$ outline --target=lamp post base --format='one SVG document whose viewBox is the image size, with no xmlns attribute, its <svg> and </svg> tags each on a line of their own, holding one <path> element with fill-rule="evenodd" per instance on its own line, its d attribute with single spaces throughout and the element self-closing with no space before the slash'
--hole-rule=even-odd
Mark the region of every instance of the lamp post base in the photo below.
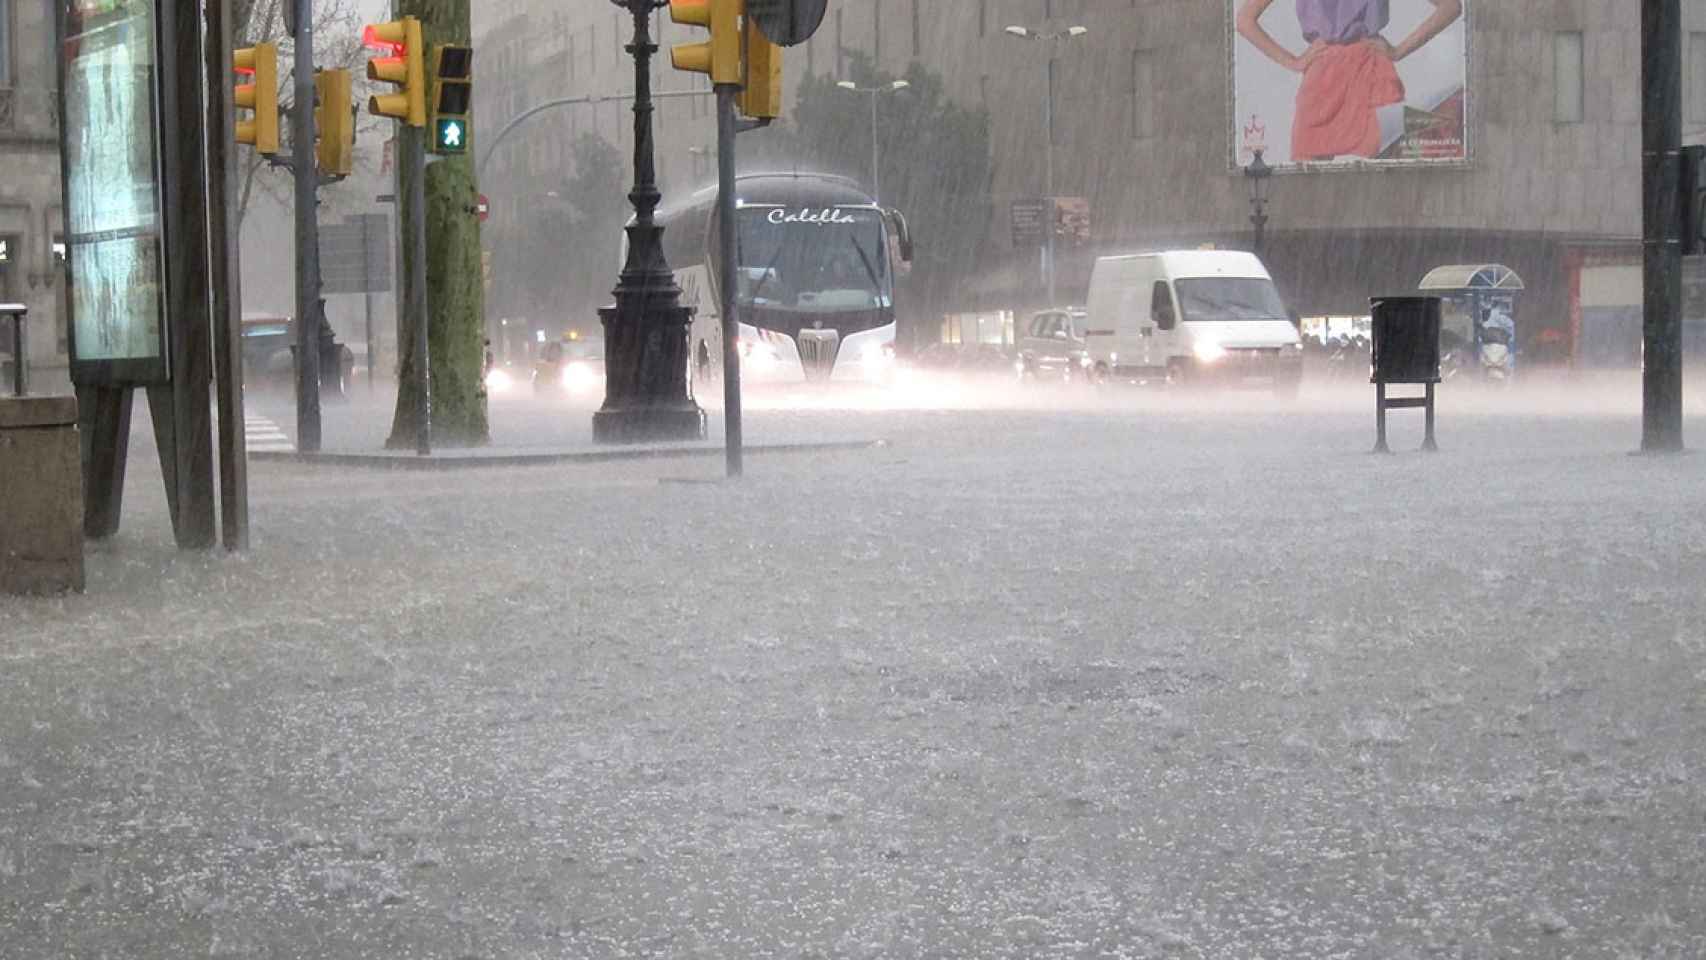
<svg viewBox="0 0 1706 960">
<path fill-rule="evenodd" d="M 702 440 L 705 436 L 705 418 L 700 408 L 690 402 L 686 405 L 642 406 L 601 409 L 593 414 L 594 442 L 605 444 L 639 443 Z"/>
<path fill-rule="evenodd" d="M 705 416 L 688 392 L 688 330 L 693 311 L 674 302 L 678 295 L 668 274 L 663 274 L 656 286 L 640 288 L 642 292 L 618 290 L 617 304 L 599 310 L 606 336 L 606 400 L 592 418 L 595 443 L 637 443 L 699 440 L 705 437 Z"/>
</svg>

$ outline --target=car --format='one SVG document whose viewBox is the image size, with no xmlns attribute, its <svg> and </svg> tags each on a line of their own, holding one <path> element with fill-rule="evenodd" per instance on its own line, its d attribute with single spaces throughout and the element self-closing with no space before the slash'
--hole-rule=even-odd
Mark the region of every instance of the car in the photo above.
<svg viewBox="0 0 1706 960">
<path fill-rule="evenodd" d="M 295 326 L 289 317 L 254 317 L 243 320 L 240 330 L 240 346 L 243 362 L 245 383 L 259 387 L 288 390 L 293 388 L 295 372 L 294 354 Z M 321 337 L 321 382 L 325 393 L 340 397 L 347 396 L 354 371 L 354 354 L 349 348 L 329 337 Z"/>
<path fill-rule="evenodd" d="M 1085 310 L 1080 307 L 1061 307 L 1039 311 L 1031 316 L 1022 326 L 1016 347 L 1014 366 L 1021 379 L 1071 381 L 1086 377 L 1089 366 L 1089 355 L 1084 338 Z"/>
<path fill-rule="evenodd" d="M 605 377 L 605 345 L 601 339 L 588 339 L 572 336 L 545 344 L 534 366 L 531 378 L 535 394 L 563 392 L 572 393 L 588 393 L 602 388 Z"/>
</svg>

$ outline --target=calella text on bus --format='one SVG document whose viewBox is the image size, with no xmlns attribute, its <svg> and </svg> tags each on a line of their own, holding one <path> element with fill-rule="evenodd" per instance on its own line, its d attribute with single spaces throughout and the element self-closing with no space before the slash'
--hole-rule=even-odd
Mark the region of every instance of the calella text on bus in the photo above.
<svg viewBox="0 0 1706 960">
<path fill-rule="evenodd" d="M 773 224 L 786 224 L 795 223 L 829 225 L 848 225 L 858 223 L 858 218 L 851 214 L 838 209 L 826 208 L 819 210 L 802 209 L 796 212 L 789 212 L 784 209 L 779 208 L 769 211 L 768 221 Z"/>
</svg>

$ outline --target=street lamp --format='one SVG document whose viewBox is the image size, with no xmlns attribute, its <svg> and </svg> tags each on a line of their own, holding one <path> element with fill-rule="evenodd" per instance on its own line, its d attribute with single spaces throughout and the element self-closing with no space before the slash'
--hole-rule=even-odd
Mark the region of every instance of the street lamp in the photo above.
<svg viewBox="0 0 1706 960">
<path fill-rule="evenodd" d="M 1253 248 L 1258 257 L 1264 252 L 1265 230 L 1268 219 L 1265 210 L 1268 199 L 1268 185 L 1274 169 L 1265 163 L 1263 148 L 1258 148 L 1253 151 L 1253 160 L 1244 170 L 1252 213 L 1249 219 L 1254 229 Z"/>
<path fill-rule="evenodd" d="M 1053 151 L 1055 138 L 1053 110 L 1056 86 L 1056 59 L 1052 46 L 1047 64 L 1047 82 L 1044 101 L 1045 154 L 1045 200 L 1050 205 L 1043 265 L 1050 307 L 1056 304 L 1056 280 L 1055 259 L 1056 229 L 1054 203 L 1054 172 Z M 1068 26 L 1065 30 L 1047 33 L 1040 32 L 1020 25 L 1009 25 L 1004 28 L 1004 33 L 1022 39 L 1051 42 L 1081 38 L 1089 34 L 1089 28 L 1079 25 Z"/>
<path fill-rule="evenodd" d="M 910 87 L 909 81 L 895 80 L 890 83 L 871 87 L 861 87 L 849 79 L 837 82 L 838 87 L 856 93 L 870 94 L 872 152 L 871 171 L 872 198 L 880 203 L 880 183 L 878 165 L 878 129 L 877 100 L 880 95 L 887 93 L 895 93 Z"/>
<path fill-rule="evenodd" d="M 598 311 L 605 331 L 606 397 L 593 419 L 595 442 L 628 442 L 699 439 L 703 437 L 703 414 L 688 392 L 690 308 L 680 304 L 680 291 L 662 249 L 662 230 L 653 217 L 662 198 L 656 180 L 652 117 L 654 112 L 650 62 L 658 47 L 649 34 L 654 9 L 664 6 L 667 0 L 610 0 L 633 16 L 633 41 L 626 48 L 635 58 L 634 115 L 634 185 L 629 197 L 636 213 L 626 230 L 629 239 L 627 255 L 611 305 Z"/>
</svg>

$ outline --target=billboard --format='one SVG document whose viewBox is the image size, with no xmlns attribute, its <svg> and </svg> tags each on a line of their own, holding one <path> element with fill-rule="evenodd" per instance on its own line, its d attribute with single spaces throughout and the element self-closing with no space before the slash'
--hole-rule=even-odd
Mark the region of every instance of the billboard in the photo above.
<svg viewBox="0 0 1706 960">
<path fill-rule="evenodd" d="M 166 378 L 164 269 L 157 106 L 157 27 L 154 0 L 61 0 L 63 135 L 73 378 L 78 382 L 157 382 Z"/>
<path fill-rule="evenodd" d="M 1356 166 L 1369 163 L 1399 165 L 1462 164 L 1468 160 L 1466 117 L 1468 54 L 1467 0 L 1226 0 L 1232 51 L 1232 141 L 1235 164 L 1246 166 L 1259 148 L 1266 163 L 1277 168 Z"/>
</svg>

